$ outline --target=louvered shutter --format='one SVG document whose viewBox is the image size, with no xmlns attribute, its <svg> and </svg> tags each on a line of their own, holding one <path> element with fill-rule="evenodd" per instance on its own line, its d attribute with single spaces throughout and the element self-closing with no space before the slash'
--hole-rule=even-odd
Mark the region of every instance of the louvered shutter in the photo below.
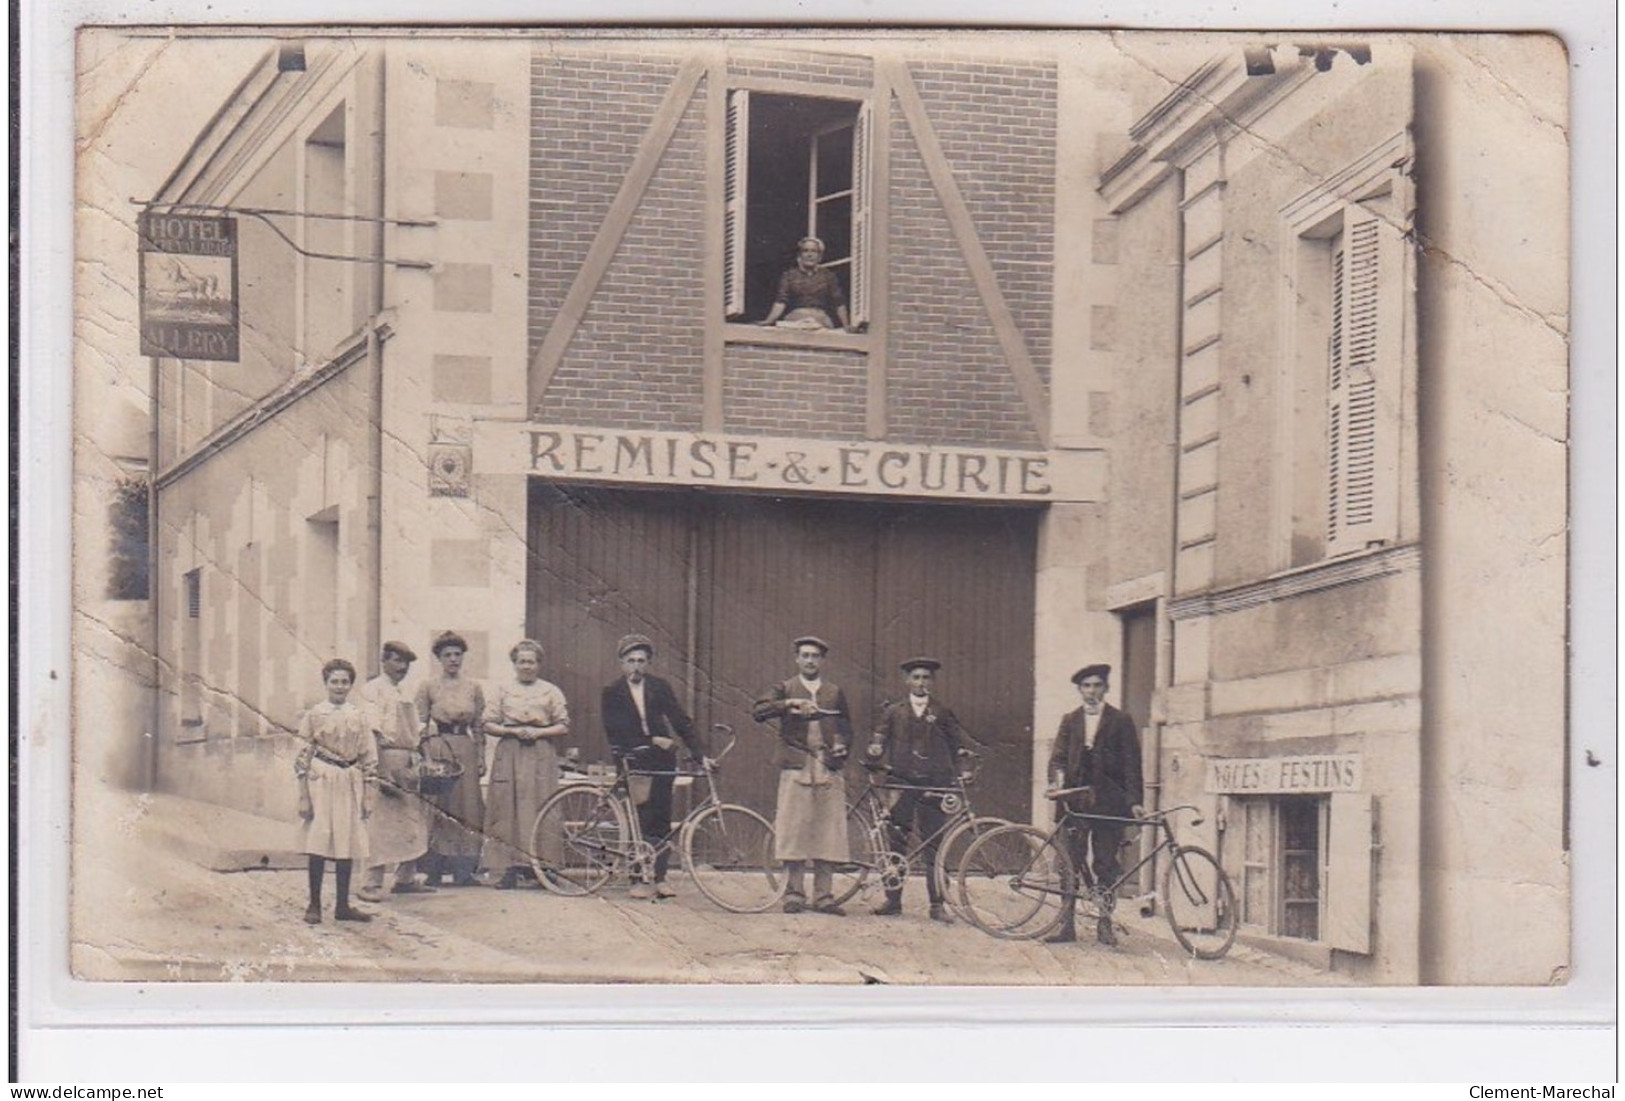
<svg viewBox="0 0 1625 1101">
<path fill-rule="evenodd" d="M 872 103 L 864 102 L 860 107 L 853 135 L 852 223 L 850 281 L 850 319 L 855 326 L 869 322 L 869 290 L 870 282 L 868 262 L 871 229 L 872 147 Z"/>
<path fill-rule="evenodd" d="M 745 307 L 746 231 L 746 200 L 748 177 L 749 92 L 745 90 L 734 90 L 728 93 L 726 131 L 724 266 L 725 314 L 731 317 L 743 314 Z"/>
<path fill-rule="evenodd" d="M 1332 242 L 1332 322 L 1328 351 L 1328 407 L 1327 554 L 1343 553 L 1395 539 L 1397 518 L 1397 478 L 1398 396 L 1402 363 L 1399 304 L 1402 274 L 1397 237 L 1376 215 L 1355 206 L 1345 212 L 1343 232 Z"/>
</svg>

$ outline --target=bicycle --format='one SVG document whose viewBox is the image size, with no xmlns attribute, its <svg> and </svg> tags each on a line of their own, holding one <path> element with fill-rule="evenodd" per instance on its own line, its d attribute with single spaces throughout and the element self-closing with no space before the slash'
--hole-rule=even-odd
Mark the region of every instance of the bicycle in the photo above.
<svg viewBox="0 0 1625 1101">
<path fill-rule="evenodd" d="M 870 769 L 869 784 L 848 809 L 848 838 L 853 860 L 836 866 L 833 892 L 837 904 L 843 904 L 865 891 L 874 875 L 885 891 L 901 890 L 916 862 L 934 840 L 937 846 L 935 861 L 925 872 L 935 877 L 940 896 L 953 912 L 969 921 L 970 916 L 956 890 L 958 863 L 974 841 L 995 828 L 1011 825 L 1006 819 L 975 816 L 970 806 L 968 789 L 974 782 L 974 768 L 950 785 L 925 785 L 896 780 L 882 770 Z M 893 797 L 908 791 L 939 800 L 946 818 L 942 826 L 902 854 L 891 850 L 888 832 Z"/>
<path fill-rule="evenodd" d="M 637 768 L 630 758 L 622 758 L 613 777 L 579 779 L 564 786 L 541 806 L 531 832 L 532 862 L 540 882 L 556 894 L 580 896 L 593 894 L 619 875 L 647 879 L 661 846 L 679 852 L 683 867 L 703 896 L 719 907 L 737 913 L 763 912 L 778 902 L 786 886 L 781 867 L 774 857 L 774 832 L 768 820 L 748 807 L 723 802 L 717 790 L 717 765 L 737 743 L 731 727 L 716 723 L 711 729 L 728 740 L 714 758 L 701 760 L 698 769 L 652 770 Z M 684 817 L 671 838 L 658 847 L 642 839 L 630 786 L 633 776 L 689 776 L 705 782 L 705 796 Z"/>
<path fill-rule="evenodd" d="M 1179 844 L 1169 820 L 1181 812 L 1191 812 L 1191 828 L 1202 824 L 1201 812 L 1195 806 L 1181 805 L 1134 819 L 1067 810 L 1050 832 L 1028 825 L 1009 825 L 986 833 L 969 847 L 959 870 L 959 890 L 971 922 L 985 932 L 1002 939 L 1034 939 L 1049 935 L 1060 925 L 1069 898 L 1088 898 L 1102 915 L 1109 916 L 1122 885 L 1163 852 L 1170 854 L 1162 876 L 1160 899 L 1175 939 L 1189 955 L 1205 960 L 1221 958 L 1235 940 L 1239 912 L 1233 886 L 1215 857 L 1204 848 Z M 1088 869 L 1075 869 L 1064 832 L 1068 825 L 1084 819 L 1151 827 L 1159 836 L 1158 844 L 1108 886 L 1094 885 Z M 1055 799 L 1084 792 L 1082 787 L 1049 793 Z"/>
</svg>

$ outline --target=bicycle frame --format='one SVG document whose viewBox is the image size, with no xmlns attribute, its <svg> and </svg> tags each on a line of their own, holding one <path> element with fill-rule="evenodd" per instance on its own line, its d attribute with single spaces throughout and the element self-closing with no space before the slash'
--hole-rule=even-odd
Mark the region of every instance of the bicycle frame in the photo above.
<svg viewBox="0 0 1625 1101">
<path fill-rule="evenodd" d="M 1125 826 L 1150 827 L 1160 835 L 1159 841 L 1135 863 L 1123 871 L 1115 881 L 1101 889 L 1115 896 L 1119 888 L 1165 851 L 1171 853 L 1178 849 L 1179 845 L 1169 821 L 1172 816 L 1186 810 L 1197 816 L 1195 822 L 1200 823 L 1200 811 L 1192 805 L 1179 805 L 1139 817 L 1126 817 L 1065 810 L 1060 820 L 1050 832 L 1047 841 L 1065 846 L 1067 838 L 1063 835 L 1071 823 L 1091 821 L 1116 822 Z M 1085 888 L 1092 889 L 1099 887 L 1093 881 L 1093 871 L 1086 864 L 1074 869 Z M 1033 887 L 1042 893 L 1067 894 L 1067 890 Z M 1069 789 L 1064 791 L 1053 793 L 1052 798 L 1060 798 L 1070 794 L 1076 794 L 1079 789 Z"/>
<path fill-rule="evenodd" d="M 955 786 L 919 785 L 893 782 L 888 779 L 878 784 L 872 775 L 863 793 L 849 808 L 848 815 L 861 808 L 869 811 L 869 822 L 878 842 L 877 851 L 890 851 L 890 839 L 886 832 L 886 826 L 891 820 L 891 810 L 896 800 L 887 801 L 884 792 L 898 793 L 913 792 L 946 798 L 957 796 L 961 803 L 953 812 L 945 810 L 943 824 L 913 847 L 900 854 L 911 863 L 933 845 L 941 841 L 961 822 L 974 817 L 964 782 Z"/>
<path fill-rule="evenodd" d="M 626 818 L 636 834 L 637 806 L 631 795 L 631 782 L 634 777 L 688 777 L 705 780 L 705 798 L 691 806 L 683 818 L 653 850 L 649 859 L 663 851 L 679 851 L 682 836 L 697 819 L 712 808 L 723 805 L 723 801 L 717 789 L 716 776 L 720 762 L 737 744 L 737 738 L 732 729 L 724 724 L 713 724 L 712 731 L 727 735 L 727 742 L 714 758 L 702 757 L 699 769 L 648 770 L 634 767 L 632 759 L 643 747 L 617 761 L 617 772 L 607 795 L 618 801 Z M 630 861 L 640 856 L 637 848 L 644 843 L 641 837 L 635 835 L 626 852 L 612 851 L 615 856 Z"/>
</svg>

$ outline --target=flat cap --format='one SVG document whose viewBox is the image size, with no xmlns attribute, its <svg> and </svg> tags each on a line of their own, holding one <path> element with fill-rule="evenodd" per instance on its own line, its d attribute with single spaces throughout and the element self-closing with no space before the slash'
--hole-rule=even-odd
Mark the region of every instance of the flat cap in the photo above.
<svg viewBox="0 0 1625 1101">
<path fill-rule="evenodd" d="M 940 670 L 942 663 L 935 658 L 921 656 L 911 658 L 901 663 L 899 667 L 905 673 L 918 669 L 924 669 L 934 672 Z"/>
<path fill-rule="evenodd" d="M 642 649 L 652 658 L 655 651 L 653 641 L 643 634 L 633 633 L 624 636 L 618 641 L 616 651 L 618 658 L 624 658 L 631 652 Z"/>
<path fill-rule="evenodd" d="M 381 651 L 384 656 L 394 655 L 408 662 L 413 662 L 417 660 L 417 655 L 406 643 L 396 640 L 389 640 L 382 644 Z"/>
<path fill-rule="evenodd" d="M 793 644 L 795 648 L 799 650 L 802 646 L 807 645 L 817 647 L 822 653 L 827 654 L 831 647 L 825 640 L 816 636 L 808 635 L 796 638 Z"/>
<path fill-rule="evenodd" d="M 1103 679 L 1109 679 L 1112 667 L 1108 664 L 1098 663 L 1084 666 L 1071 677 L 1072 683 L 1077 684 L 1090 677 L 1097 676 Z"/>
</svg>

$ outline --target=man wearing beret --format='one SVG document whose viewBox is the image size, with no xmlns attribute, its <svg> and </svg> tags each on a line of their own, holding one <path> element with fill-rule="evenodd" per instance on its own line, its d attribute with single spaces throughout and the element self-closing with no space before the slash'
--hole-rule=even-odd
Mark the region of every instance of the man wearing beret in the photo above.
<svg viewBox="0 0 1625 1101">
<path fill-rule="evenodd" d="M 1118 858 L 1126 823 L 1107 819 L 1137 818 L 1142 814 L 1143 792 L 1141 754 L 1136 723 L 1130 716 L 1104 702 L 1112 667 L 1104 664 L 1088 664 L 1071 677 L 1082 698 L 1082 706 L 1062 718 L 1049 763 L 1052 788 L 1087 788 L 1087 792 L 1067 798 L 1067 808 L 1075 812 L 1106 817 L 1071 818 L 1065 827 L 1074 867 L 1081 873 L 1086 867 L 1093 873 L 1093 882 L 1103 888 L 1115 883 L 1122 873 Z M 1048 939 L 1055 943 L 1075 941 L 1075 885 L 1068 883 L 1062 927 Z M 1102 912 L 1097 923 L 1097 940 L 1111 946 L 1117 942 L 1109 913 Z"/>
<path fill-rule="evenodd" d="M 780 741 L 777 762 L 780 772 L 775 821 L 775 856 L 786 865 L 787 888 L 783 908 L 788 914 L 808 910 L 805 888 L 805 865 L 813 865 L 813 911 L 843 917 L 844 911 L 832 896 L 835 865 L 851 860 L 847 834 L 845 787 L 841 774 L 852 738 L 849 709 L 843 690 L 822 678 L 821 669 L 830 647 L 823 639 L 808 635 L 794 640 L 797 675 L 776 685 L 752 706 L 753 717 L 759 722 L 778 721 Z"/>
<path fill-rule="evenodd" d="M 381 902 L 387 866 L 394 865 L 393 893 L 432 892 L 433 888 L 416 884 L 415 863 L 427 850 L 430 824 L 427 805 L 418 793 L 415 780 L 419 731 L 411 701 L 400 687 L 417 655 L 404 643 L 392 640 L 382 644 L 379 674 L 362 686 L 357 699 L 375 737 L 378 752 L 380 797 L 368 824 L 372 864 L 366 868 L 358 897 L 368 902 Z"/>
<path fill-rule="evenodd" d="M 941 662 L 931 657 L 916 657 L 903 662 L 900 667 L 906 678 L 907 696 L 904 701 L 886 705 L 866 751 L 865 766 L 887 771 L 891 784 L 904 787 L 891 808 L 887 831 L 891 851 L 906 860 L 908 834 L 911 828 L 922 838 L 930 919 L 944 923 L 953 923 L 943 902 L 934 869 L 941 833 L 946 823 L 940 789 L 955 787 L 963 761 L 971 755 L 954 712 L 930 693 Z M 902 884 L 886 891 L 885 903 L 873 912 L 880 917 L 902 914 Z"/>
<path fill-rule="evenodd" d="M 633 773 L 631 795 L 638 808 L 640 833 L 657 853 L 653 869 L 643 869 L 630 891 L 634 899 L 668 898 L 676 894 L 667 884 L 672 818 L 672 795 L 677 765 L 676 744 L 680 739 L 694 758 L 701 759 L 703 751 L 696 741 L 692 720 L 680 704 L 670 682 L 648 672 L 654 656 L 654 642 L 642 634 L 628 634 L 619 640 L 616 651 L 623 675 L 601 691 L 601 714 L 606 735 L 616 760 L 627 760 Z"/>
</svg>

